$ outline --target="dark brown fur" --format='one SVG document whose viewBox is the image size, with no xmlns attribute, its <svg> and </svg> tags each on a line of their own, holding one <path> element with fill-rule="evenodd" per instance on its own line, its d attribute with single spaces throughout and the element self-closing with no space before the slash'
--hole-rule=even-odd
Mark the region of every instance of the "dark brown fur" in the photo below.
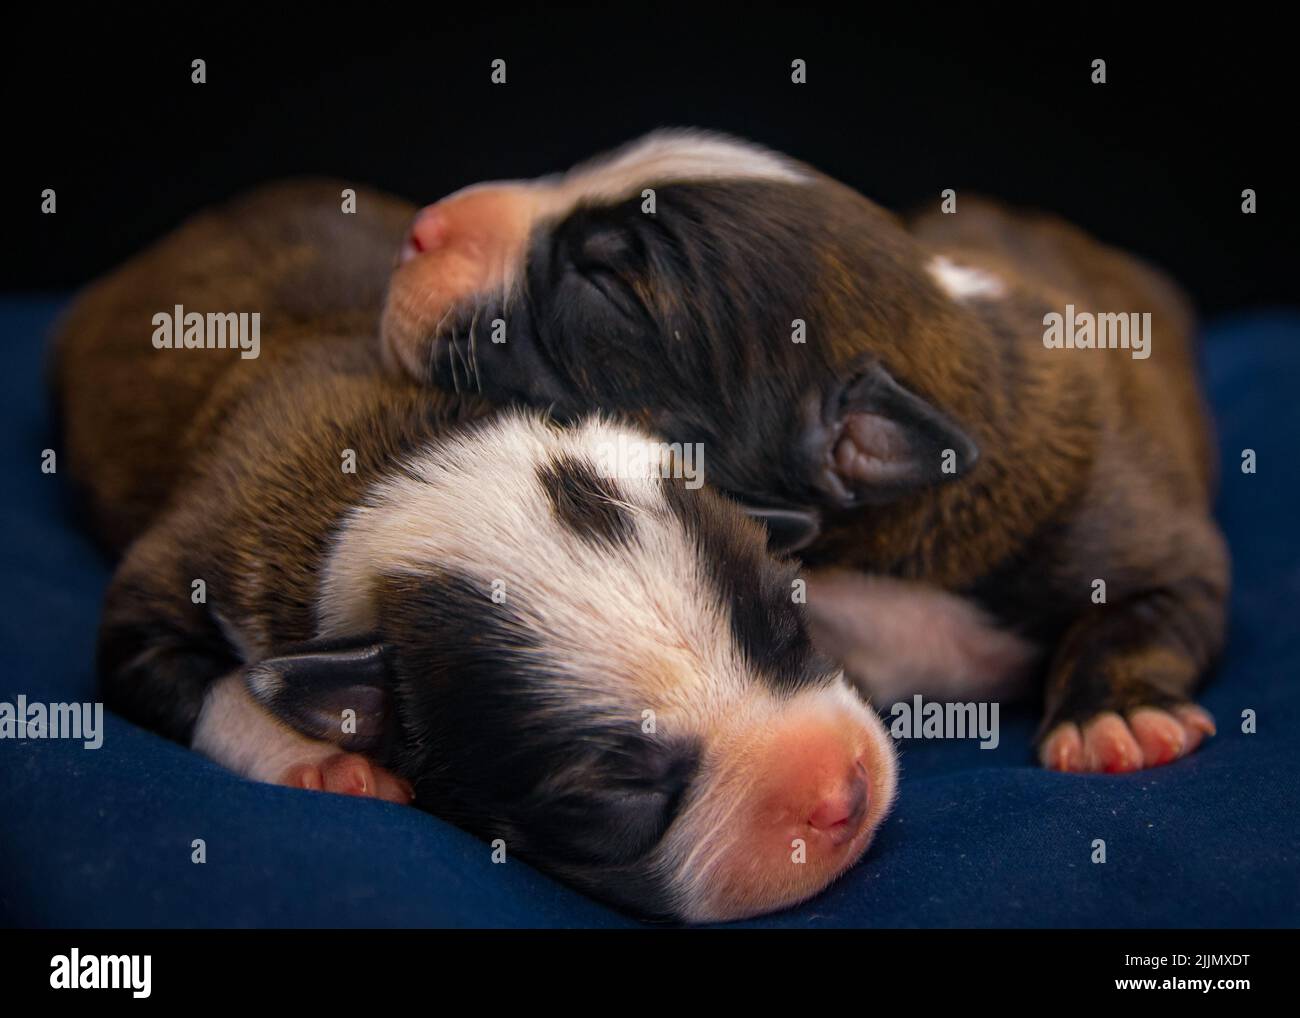
<svg viewBox="0 0 1300 1018">
<path fill-rule="evenodd" d="M 925 307 L 907 341 L 875 348 L 892 370 L 963 423 L 982 450 L 980 462 L 965 479 L 886 507 L 835 516 L 811 555 L 816 561 L 921 579 L 976 595 L 1008 622 L 1058 641 L 1049 668 L 1044 733 L 1063 720 L 1083 721 L 1103 710 L 1126 712 L 1142 705 L 1167 706 L 1186 701 L 1222 644 L 1229 571 L 1227 548 L 1211 517 L 1214 448 L 1196 372 L 1192 314 L 1182 295 L 1158 272 L 1057 219 L 964 199 L 959 215 L 927 214 L 908 225 L 916 240 L 996 273 L 1012 286 L 1008 298 L 966 305 Z M 1126 350 L 1051 350 L 1042 345 L 1043 316 L 1070 303 L 1081 312 L 1152 311 L 1151 357 L 1135 361 Z M 1106 604 L 1091 601 L 1096 578 L 1106 582 Z M 849 336 L 851 308 L 844 308 L 844 335 Z"/>
<path fill-rule="evenodd" d="M 120 551 L 171 496 L 183 471 L 210 438 L 224 408 L 238 399 L 242 388 L 305 344 L 315 344 L 322 335 L 369 335 L 382 301 L 395 245 L 411 212 L 403 202 L 363 190 L 356 215 L 341 214 L 343 183 L 322 181 L 273 184 L 199 215 L 86 290 L 59 325 L 53 380 L 63 412 L 65 457 L 73 479 L 87 495 L 93 528 L 113 551 Z M 243 361 L 233 351 L 157 351 L 151 346 L 152 316 L 179 303 L 196 312 L 260 311 L 263 336 L 272 336 L 257 360 Z"/>
<path fill-rule="evenodd" d="M 98 655 L 107 703 L 130 718 L 182 741 L 187 740 L 208 683 L 241 663 L 223 631 L 222 618 L 252 622 L 262 656 L 313 638 L 318 571 L 338 520 L 379 476 L 417 443 L 483 411 L 478 404 L 384 376 L 373 335 L 388 264 L 410 210 L 396 201 L 361 191 L 355 217 L 339 212 L 341 185 L 322 183 L 276 185 L 198 217 L 87 291 L 61 325 L 54 372 L 65 413 L 65 462 L 84 493 L 94 529 L 114 551 L 125 552 L 107 595 Z M 262 315 L 261 356 L 245 360 L 232 350 L 155 350 L 151 316 L 180 302 L 187 311 L 259 311 Z M 206 600 L 196 605 L 190 591 L 199 578 L 206 584 Z M 343 451 L 356 452 L 356 473 L 343 472 Z"/>
<path fill-rule="evenodd" d="M 736 181 L 663 184 L 653 217 L 635 201 L 578 207 L 560 222 L 539 224 L 528 246 L 526 309 L 467 299 L 461 315 L 507 316 L 512 343 L 480 351 L 478 379 L 492 399 L 521 399 L 568 416 L 596 409 L 624 414 L 676 442 L 699 442 L 709 453 L 709 481 L 798 533 L 808 563 L 918 579 L 970 596 L 1052 650 L 1044 729 L 1107 711 L 1185 702 L 1223 644 L 1229 577 L 1228 551 L 1211 515 L 1214 448 L 1196 373 L 1192 315 L 1179 290 L 1154 269 L 1050 216 L 1021 213 L 963 195 L 958 212 L 902 220 L 829 178 L 807 183 Z M 851 499 L 827 481 L 844 388 L 877 372 L 896 399 L 887 408 L 853 407 L 894 418 L 900 434 L 913 435 L 916 461 L 907 484 L 862 484 Z M 1128 350 L 1045 349 L 1044 315 L 1067 306 L 1091 313 L 1152 313 L 1151 356 L 1135 361 Z M 995 299 L 954 299 L 927 270 L 936 253 L 998 275 L 1008 291 Z M 406 363 L 428 365 L 430 381 L 451 386 L 443 336 L 431 331 Z M 941 475 L 936 434 L 971 452 L 955 476 Z M 791 322 L 806 320 L 807 342 L 791 343 Z M 1093 580 L 1106 581 L 1106 604 L 1093 604 Z"/>
</svg>

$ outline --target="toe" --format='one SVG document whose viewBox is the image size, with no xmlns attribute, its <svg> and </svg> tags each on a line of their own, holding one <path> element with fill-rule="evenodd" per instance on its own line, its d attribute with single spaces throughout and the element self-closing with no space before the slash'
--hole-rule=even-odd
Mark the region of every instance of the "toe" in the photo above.
<svg viewBox="0 0 1300 1018">
<path fill-rule="evenodd" d="M 1126 722 L 1117 713 L 1107 712 L 1095 717 L 1084 725 L 1083 732 L 1084 756 L 1087 769 L 1094 772 L 1117 773 L 1134 771 L 1142 767 L 1144 758 L 1143 752 Z"/>
<path fill-rule="evenodd" d="M 302 764 L 290 768 L 286 773 L 282 782 L 285 786 L 316 791 L 324 790 L 324 780 L 321 767 L 315 764 Z"/>
<path fill-rule="evenodd" d="M 322 768 L 325 790 L 340 794 L 376 798 L 405 805 L 413 800 L 413 792 L 409 782 L 374 764 L 366 757 L 356 754 L 343 754 L 326 761 Z"/>
<path fill-rule="evenodd" d="M 1041 764 L 1050 769 L 1068 772 L 1078 772 L 1084 770 L 1084 754 L 1082 736 L 1078 726 L 1070 721 L 1056 727 L 1044 740 L 1040 748 L 1039 755 Z"/>
<path fill-rule="evenodd" d="M 1184 704 L 1174 709 L 1174 714 L 1183 725 L 1187 743 L 1186 752 L 1190 753 L 1197 748 L 1205 738 L 1216 734 L 1216 726 L 1212 716 L 1202 708 L 1193 704 Z"/>
<path fill-rule="evenodd" d="M 370 762 L 363 756 L 356 754 L 346 754 L 330 758 L 321 766 L 325 790 L 338 794 L 361 796 L 373 796 L 376 783 Z"/>
<path fill-rule="evenodd" d="M 376 782 L 376 797 L 383 800 L 404 805 L 410 804 L 414 798 L 414 789 L 409 781 L 382 768 L 375 767 L 374 771 Z"/>
<path fill-rule="evenodd" d="M 1189 751 L 1189 741 L 1188 734 L 1182 721 L 1167 711 L 1147 706 L 1131 712 L 1128 718 L 1129 726 L 1142 751 L 1145 766 L 1152 767 L 1168 763 L 1179 758 Z"/>
</svg>

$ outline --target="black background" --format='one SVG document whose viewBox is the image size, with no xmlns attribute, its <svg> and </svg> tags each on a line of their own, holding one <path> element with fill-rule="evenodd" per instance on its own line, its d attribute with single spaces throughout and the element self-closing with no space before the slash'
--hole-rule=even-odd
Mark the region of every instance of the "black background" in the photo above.
<svg viewBox="0 0 1300 1018">
<path fill-rule="evenodd" d="M 1294 217 L 1281 175 L 1296 117 L 1286 32 L 1245 17 L 1188 25 L 1187 14 L 1147 24 L 1074 6 L 1017 17 L 981 11 L 955 16 L 930 7 L 919 17 L 885 19 L 877 7 L 815 9 L 808 6 L 569 8 L 358 4 L 275 15 L 273 8 L 126 6 L 97 14 L 47 8 L 10 19 L 8 57 L 0 71 L 11 121 L 2 290 L 59 290 L 81 284 L 126 257 L 197 208 L 259 181 L 297 173 L 330 173 L 428 202 L 472 181 L 552 172 L 659 125 L 693 125 L 734 132 L 803 158 L 892 209 L 934 202 L 943 188 L 980 191 L 1064 214 L 1104 239 L 1145 255 L 1175 273 L 1206 312 L 1294 301 Z M 1259 193 L 1259 214 L 1242 215 L 1240 191 L 1249 186 Z M 792 85 L 789 65 L 796 56 L 808 61 L 808 84 Z M 40 214 L 40 191 L 57 190 L 58 214 Z M 490 62 L 507 60 L 508 84 L 490 84 Z M 1092 85 L 1090 63 L 1107 59 L 1108 84 Z M 207 60 L 207 84 L 190 83 L 190 61 Z"/>
<path fill-rule="evenodd" d="M 797 1010 L 808 1006 L 807 981 L 785 975 L 793 970 L 857 973 L 864 1009 L 905 1013 L 952 1004 L 954 1014 L 973 1010 L 971 1001 L 1041 1007 L 1045 989 L 1081 1002 L 1144 1004 L 1167 999 L 1184 1012 L 1191 1001 L 1210 1001 L 1220 1014 L 1264 1010 L 1292 989 L 1297 934 L 1295 930 L 969 929 L 925 930 L 690 930 L 686 941 L 663 930 L 367 930 L 186 930 L 0 930 L 0 986 L 23 1015 L 79 1007 L 91 1011 L 172 1013 L 198 1004 L 246 1013 L 254 997 L 271 1011 L 378 1014 L 394 1001 L 432 998 L 430 1009 L 458 997 L 503 1010 L 535 1012 L 541 1000 L 577 1013 L 597 1012 L 633 997 L 632 987 L 648 987 L 641 997 L 686 986 L 702 1010 Z M 83 954 L 150 954 L 153 993 L 146 1002 L 122 990 L 51 990 L 51 958 L 75 947 Z M 1117 991 L 1116 978 L 1249 979 L 1249 989 Z M 1128 956 L 1168 958 L 1186 952 L 1190 965 L 1153 968 L 1128 963 Z M 1246 957 L 1245 964 L 1195 966 L 1204 955 Z M 836 1006 L 853 998 L 840 992 Z"/>
</svg>

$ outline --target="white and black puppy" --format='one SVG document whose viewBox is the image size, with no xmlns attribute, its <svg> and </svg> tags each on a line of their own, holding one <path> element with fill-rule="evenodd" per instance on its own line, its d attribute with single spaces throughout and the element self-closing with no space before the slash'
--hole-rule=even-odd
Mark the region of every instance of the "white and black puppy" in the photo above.
<svg viewBox="0 0 1300 1018">
<path fill-rule="evenodd" d="M 732 138 L 664 131 L 557 177 L 472 186 L 426 208 L 413 219 L 389 293 L 382 332 L 387 361 L 420 380 L 549 409 L 563 419 L 598 409 L 622 415 L 669 439 L 706 448 L 709 481 L 755 509 L 811 565 L 835 569 L 809 601 L 835 655 L 897 670 L 905 661 L 879 649 L 898 625 L 879 625 L 878 611 L 902 590 L 868 576 L 923 582 L 972 599 L 1040 647 L 1048 664 L 1040 755 L 1046 765 L 1068 770 L 1127 770 L 1169 762 L 1195 749 L 1214 724 L 1190 697 L 1222 643 L 1230 569 L 1225 544 L 1211 517 L 1213 442 L 1198 384 L 1190 312 L 1178 289 L 1148 266 L 1049 216 L 1016 212 L 964 195 L 951 208 L 904 221 L 809 166 Z M 992 680 L 1023 665 L 1025 645 L 990 654 L 977 642 L 954 656 Z M 925 615 L 910 611 L 916 626 L 895 648 L 929 644 Z M 1083 322 L 1077 343 L 1064 339 L 1064 320 Z"/>
<path fill-rule="evenodd" d="M 61 325 L 55 369 L 68 461 L 95 531 L 122 558 L 107 597 L 98 653 L 107 702 L 119 712 L 258 780 L 414 802 L 607 899 L 643 914 L 698 922 L 755 915 L 814 895 L 862 855 L 895 796 L 895 752 L 877 717 L 809 640 L 794 591 L 795 563 L 770 556 L 762 529 L 723 496 L 675 478 L 661 455 L 646 455 L 641 468 L 610 472 L 610 450 L 655 441 L 634 427 L 588 417 L 568 427 L 391 377 L 382 370 L 375 326 L 392 250 L 410 215 L 406 207 L 363 192 L 357 217 L 341 215 L 337 184 L 274 187 L 197 218 L 84 293 Z M 203 343 L 209 314 L 260 313 L 259 356 Z M 191 343 L 158 341 L 170 314 Z"/>
</svg>

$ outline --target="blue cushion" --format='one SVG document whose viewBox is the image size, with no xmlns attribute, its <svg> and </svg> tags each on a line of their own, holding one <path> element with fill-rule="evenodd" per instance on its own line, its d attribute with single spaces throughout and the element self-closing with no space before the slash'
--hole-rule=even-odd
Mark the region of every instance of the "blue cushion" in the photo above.
<svg viewBox="0 0 1300 1018">
<path fill-rule="evenodd" d="M 1278 311 L 1213 322 L 1206 335 L 1207 374 L 1221 434 L 1224 466 L 1219 512 L 1234 552 L 1236 580 L 1228 655 L 1202 699 L 1219 721 L 1219 734 L 1191 759 L 1129 776 L 1064 777 L 1036 767 L 1029 744 L 1036 720 L 1032 707 L 1004 708 L 999 748 L 981 751 L 973 742 L 903 742 L 900 800 L 865 861 L 820 897 L 800 907 L 751 922 L 759 926 L 1293 926 L 1300 923 L 1300 777 L 1300 644 L 1295 623 L 1300 594 L 1300 544 L 1295 537 L 1300 420 L 1294 386 L 1300 378 L 1300 314 Z M 12 924 L 71 926 L 627 926 L 634 922 L 514 860 L 497 866 L 484 844 L 437 818 L 387 804 L 291 790 L 248 782 L 177 746 L 108 714 L 101 749 L 61 740 L 0 741 L 0 917 Z M 61 476 L 41 473 L 41 452 L 53 444 L 42 383 L 43 342 L 62 300 L 17 298 L 0 301 L 0 328 L 10 365 L 1 378 L 0 501 L 0 701 L 88 701 L 96 697 L 92 657 L 100 600 L 110 568 L 73 524 Z M 1241 473 L 1241 449 L 1256 450 L 1258 473 Z M 1258 733 L 1242 733 L 1240 715 L 1248 708 L 1258 716 Z M 1106 864 L 1091 862 L 1093 840 L 1106 840 Z M 206 863 L 191 862 L 193 840 L 206 843 Z"/>
</svg>

